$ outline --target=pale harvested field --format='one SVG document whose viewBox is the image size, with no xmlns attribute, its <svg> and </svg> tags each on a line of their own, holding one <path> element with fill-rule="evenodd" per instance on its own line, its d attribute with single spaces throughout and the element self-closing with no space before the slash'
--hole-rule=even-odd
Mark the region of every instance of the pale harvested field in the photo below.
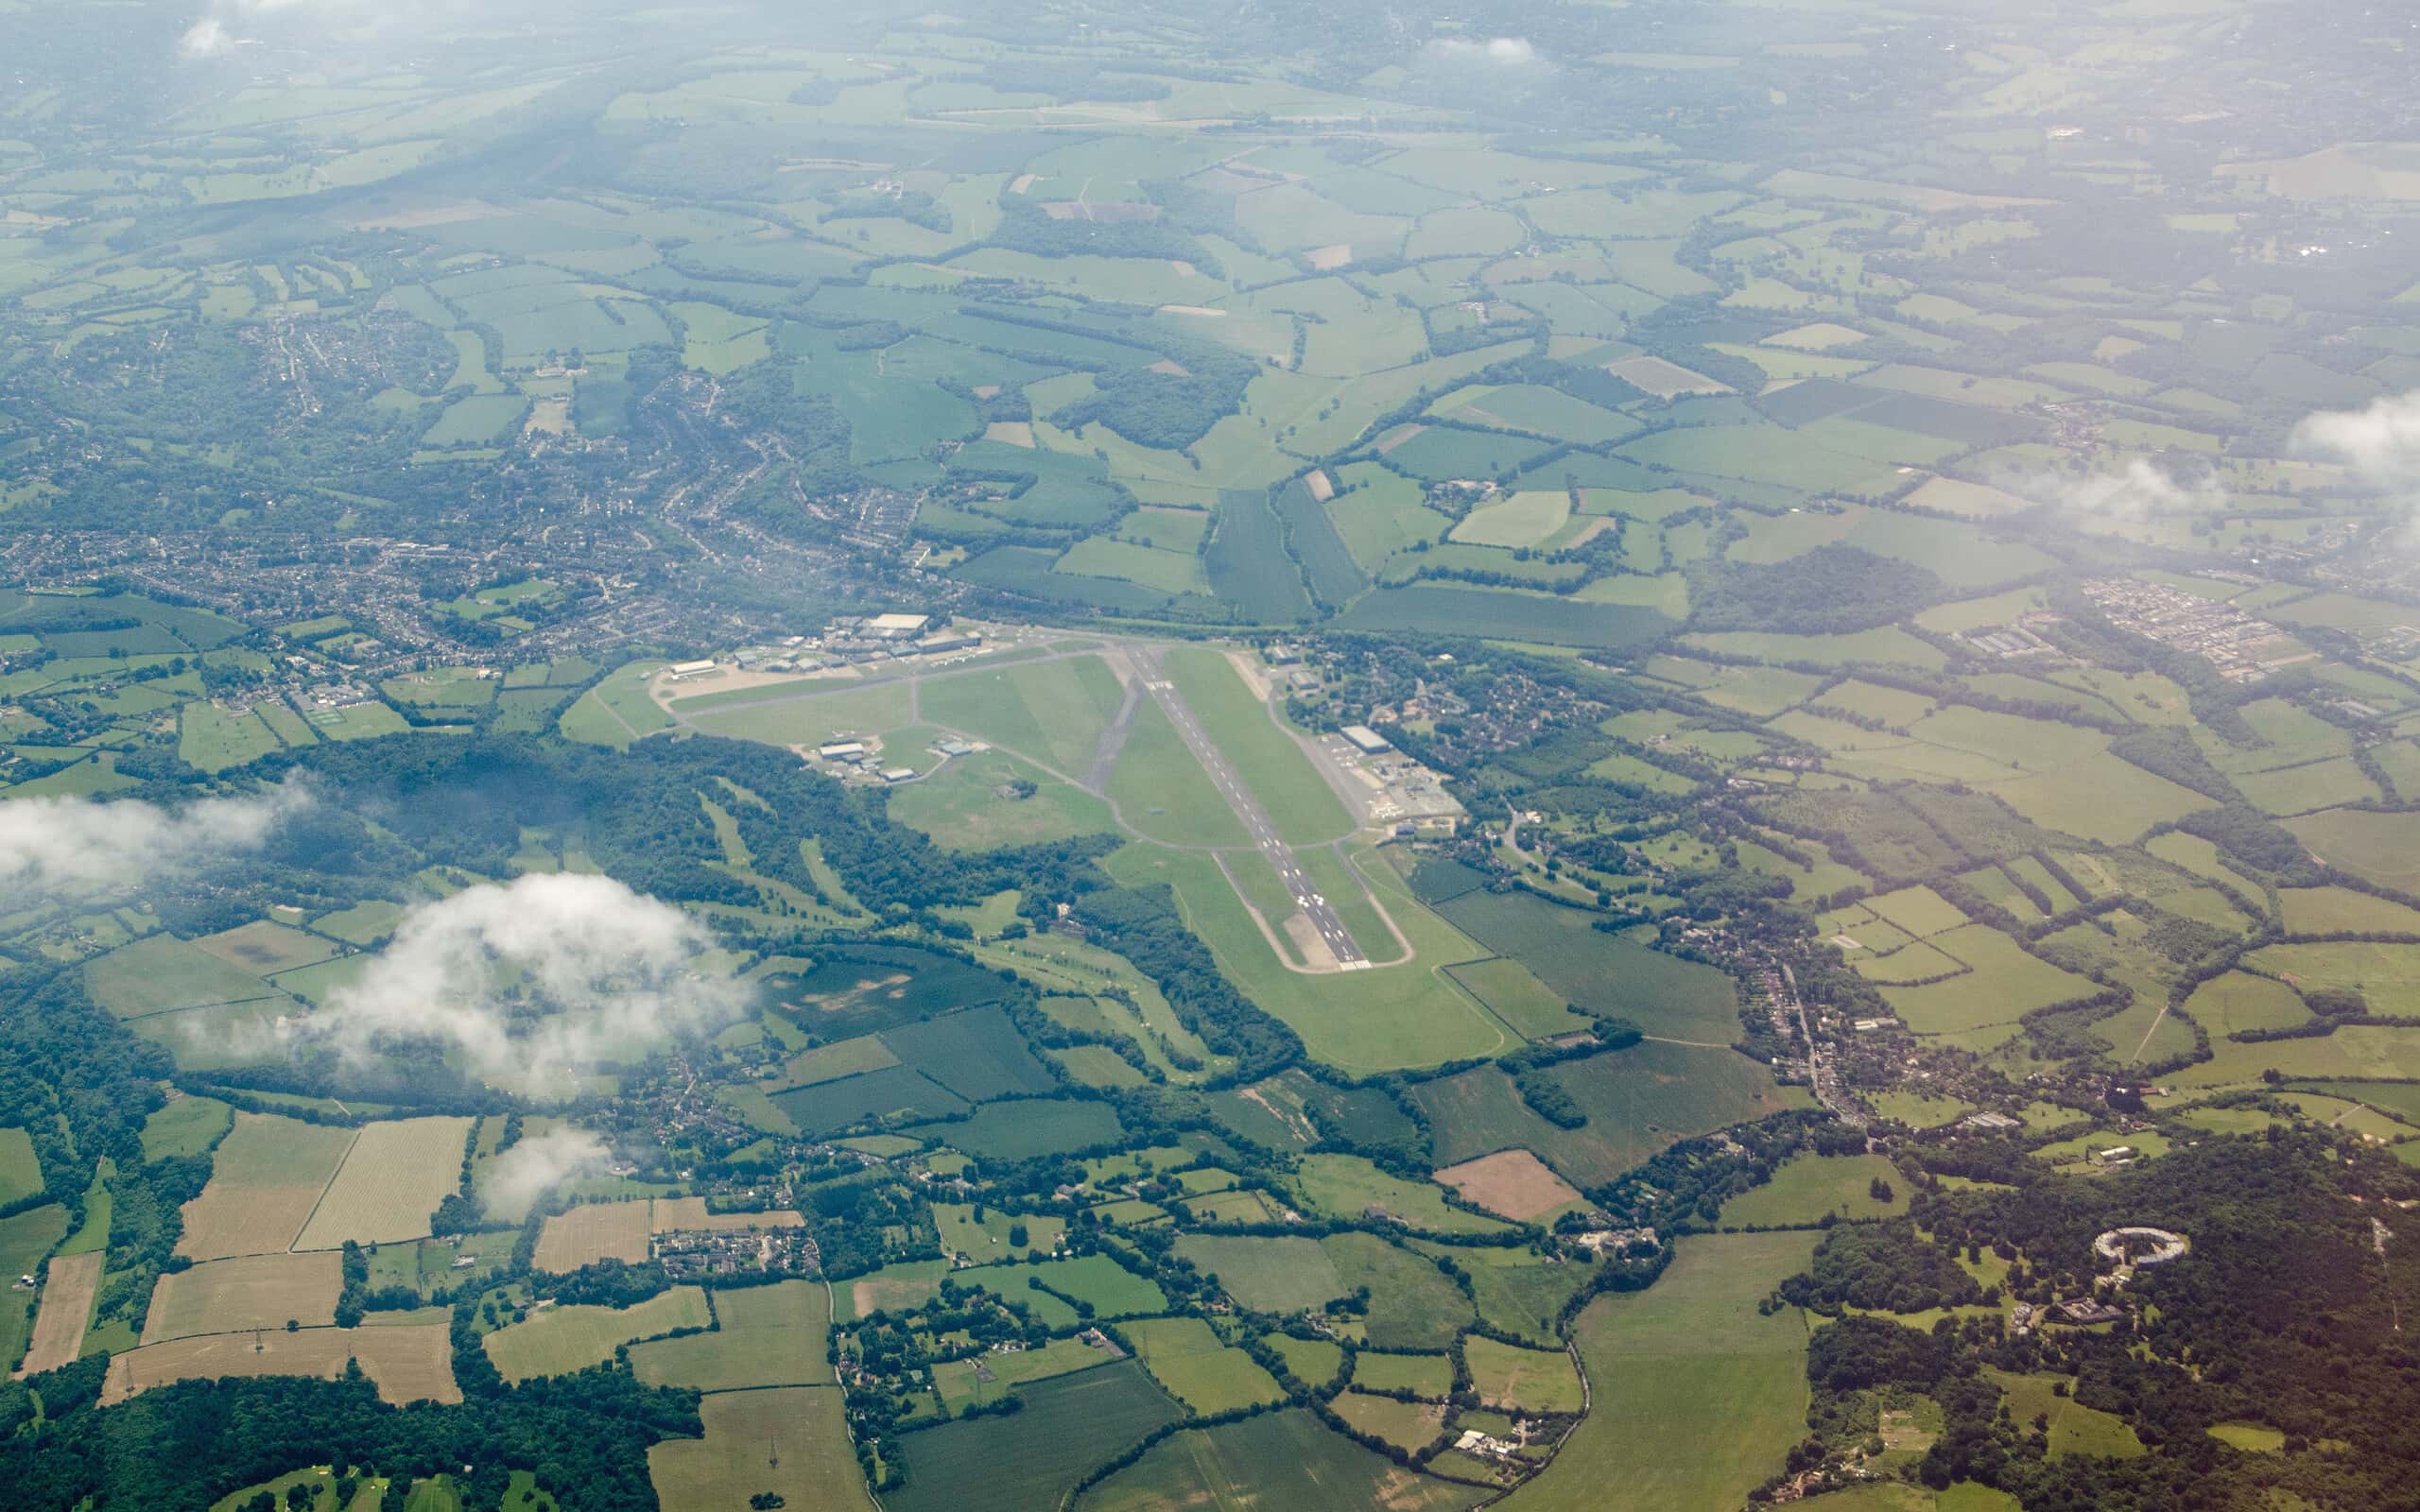
<svg viewBox="0 0 2420 1512">
<path fill-rule="evenodd" d="M 984 439 L 1033 450 L 1036 444 L 1030 421 L 996 421 L 987 424 Z"/>
<path fill-rule="evenodd" d="M 653 1198 L 650 1217 L 652 1232 L 660 1234 L 676 1230 L 715 1231 L 786 1228 L 804 1227 L 805 1221 L 798 1211 L 783 1210 L 759 1212 L 709 1213 L 704 1197 Z"/>
<path fill-rule="evenodd" d="M 1307 259 L 1315 269 L 1326 271 L 1346 266 L 1353 261 L 1353 251 L 1350 244 L 1337 244 L 1314 249 L 1307 253 Z"/>
<path fill-rule="evenodd" d="M 198 1261 L 287 1250 L 309 1219 L 355 1139 L 355 1131 L 238 1110 L 230 1132 L 214 1152 L 214 1175 L 200 1195 L 183 1208 L 183 1232 L 176 1252 Z"/>
<path fill-rule="evenodd" d="M 1319 502 L 1328 502 L 1334 495 L 1334 487 L 1332 481 L 1323 470 L 1315 469 L 1305 476 L 1305 484 L 1314 499 Z"/>
<path fill-rule="evenodd" d="M 48 1263 L 41 1305 L 25 1360 L 16 1374 L 22 1377 L 71 1365 L 78 1357 L 102 1273 L 103 1254 L 97 1250 L 77 1255 L 54 1258 Z"/>
<path fill-rule="evenodd" d="M 1577 1200 L 1581 1194 L 1529 1150 L 1516 1148 L 1485 1156 L 1436 1172 L 1436 1178 L 1479 1207 L 1517 1221 L 1526 1221 Z"/>
<path fill-rule="evenodd" d="M 1722 393 L 1730 391 L 1728 387 L 1711 378 L 1655 356 L 1641 353 L 1606 366 L 1606 371 L 1660 399 L 1668 399 L 1685 393 Z"/>
<path fill-rule="evenodd" d="M 182 1380 L 284 1375 L 338 1378 L 349 1359 L 357 1359 L 384 1400 L 397 1404 L 424 1399 L 451 1403 L 462 1400 L 452 1374 L 449 1326 L 432 1323 L 424 1326 L 369 1327 L 348 1330 L 327 1328 L 209 1335 L 147 1345 L 112 1358 L 99 1401 L 106 1407 L 147 1389 Z"/>
<path fill-rule="evenodd" d="M 314 1253 L 267 1254 L 211 1262 L 160 1277 L 148 1312 L 141 1343 L 147 1345 L 183 1337 L 262 1329 L 282 1329 L 290 1318 L 309 1328 L 331 1325 L 342 1286 L 340 1256 L 333 1250 Z"/>
<path fill-rule="evenodd" d="M 636 1265 L 648 1260 L 651 1202 L 640 1201 L 586 1204 L 545 1219 L 532 1260 L 534 1269 L 562 1274 L 606 1259 L 618 1259 Z"/>
<path fill-rule="evenodd" d="M 427 1237 L 436 1207 L 458 1189 L 463 1152 L 475 1121 L 466 1117 L 429 1117 L 366 1125 L 294 1245 L 294 1249 L 335 1249 L 350 1239 L 365 1245 Z"/>
</svg>

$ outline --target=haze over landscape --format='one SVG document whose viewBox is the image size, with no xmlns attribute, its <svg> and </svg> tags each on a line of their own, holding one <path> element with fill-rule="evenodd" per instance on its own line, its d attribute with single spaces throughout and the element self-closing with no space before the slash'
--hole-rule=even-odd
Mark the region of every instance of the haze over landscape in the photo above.
<svg viewBox="0 0 2420 1512">
<path fill-rule="evenodd" d="M 0 1505 L 38 1512 L 1243 1512 L 1247 1509 L 2361 1512 L 2412 1504 L 2420 1454 L 2420 17 L 2343 0 L 1752 0 L 865 5 L 527 0 L 0 0 Z"/>
</svg>

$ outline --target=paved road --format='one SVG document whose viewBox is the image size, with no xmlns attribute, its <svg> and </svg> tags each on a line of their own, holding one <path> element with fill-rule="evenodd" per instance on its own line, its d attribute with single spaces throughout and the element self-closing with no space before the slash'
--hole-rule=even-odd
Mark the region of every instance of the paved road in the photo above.
<svg viewBox="0 0 2420 1512">
<path fill-rule="evenodd" d="M 1308 917 L 1342 970 L 1369 970 L 1370 959 L 1346 928 L 1333 906 L 1312 889 L 1314 885 L 1289 847 L 1283 842 L 1270 817 L 1212 741 L 1166 673 L 1160 648 L 1137 645 L 1132 652 L 1136 669 L 1197 760 L 1214 782 L 1305 914 Z M 1271 919 L 1271 927 L 1283 930 L 1284 919 Z"/>
</svg>

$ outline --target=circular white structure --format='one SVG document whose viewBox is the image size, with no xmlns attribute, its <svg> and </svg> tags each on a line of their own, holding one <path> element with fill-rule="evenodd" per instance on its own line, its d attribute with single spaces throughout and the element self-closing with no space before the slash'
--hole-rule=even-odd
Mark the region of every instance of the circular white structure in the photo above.
<svg viewBox="0 0 2420 1512">
<path fill-rule="evenodd" d="M 2104 1258 L 2135 1267 L 2151 1266 L 2168 1263 L 2186 1254 L 2190 1244 L 2184 1235 L 2150 1227 L 2129 1225 L 2100 1233 L 2094 1242 L 2095 1251 Z M 2143 1242 L 2152 1246 L 2147 1252 L 2129 1256 L 2130 1242 Z"/>
</svg>

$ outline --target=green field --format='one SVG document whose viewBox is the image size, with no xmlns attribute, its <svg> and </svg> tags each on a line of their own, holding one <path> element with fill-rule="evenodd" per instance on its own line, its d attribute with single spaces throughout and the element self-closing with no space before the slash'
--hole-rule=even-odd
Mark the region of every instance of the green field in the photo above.
<svg viewBox="0 0 2420 1512">
<path fill-rule="evenodd" d="M 1346 1232 L 1330 1236 L 1320 1242 L 1346 1292 L 1368 1286 L 1372 1299 L 1365 1319 L 1365 1337 L 1372 1348 L 1394 1351 L 1421 1351 L 1444 1348 L 1473 1317 L 1472 1304 L 1430 1259 L 1365 1232 Z"/>
<path fill-rule="evenodd" d="M 1440 1400 L 1449 1393 L 1453 1379 L 1452 1360 L 1443 1354 L 1397 1354 L 1363 1349 L 1357 1356 L 1351 1380 L 1356 1389 L 1375 1394 L 1402 1390 L 1425 1398 Z"/>
<path fill-rule="evenodd" d="M 1250 843 L 1242 825 L 1205 771 L 1197 764 L 1165 711 L 1153 700 L 1138 706 L 1131 729 L 1109 777 L 1105 792 L 1123 824 L 1148 838 L 1176 847 L 1240 847 Z"/>
<path fill-rule="evenodd" d="M 84 971 L 86 988 L 97 1003 L 123 1019 L 209 1005 L 280 999 L 283 995 L 260 978 L 170 935 L 156 935 L 88 962 Z"/>
<path fill-rule="evenodd" d="M 820 1281 L 792 1279 L 768 1286 L 716 1292 L 711 1297 L 717 1331 L 632 1346 L 630 1355 L 632 1370 L 642 1382 L 713 1391 L 827 1383 L 832 1377 L 824 1357 L 830 1321 L 828 1295 Z"/>
<path fill-rule="evenodd" d="M 1304 1157 L 1293 1182 L 1306 1209 L 1346 1219 L 1357 1218 L 1374 1205 L 1414 1229 L 1438 1233 L 1499 1232 L 1507 1226 L 1495 1220 L 1447 1205 L 1443 1189 L 1431 1183 L 1417 1183 L 1392 1177 L 1362 1157 L 1338 1154 L 1314 1154 Z"/>
<path fill-rule="evenodd" d="M 991 1417 L 928 1429 L 914 1437 L 915 1474 L 907 1486 L 886 1493 L 883 1504 L 899 1512 L 1026 1512 L 1032 1507 L 1054 1505 L 1086 1472 L 1160 1426 L 1180 1419 L 1183 1411 L 1157 1386 L 1138 1363 L 1128 1361 L 1038 1383 L 1019 1392 L 1025 1408 L 1013 1417 Z"/>
<path fill-rule="evenodd" d="M 2145 1453 L 2145 1448 L 2122 1418 L 2080 1404 L 2069 1396 L 2055 1394 L 2052 1388 L 2058 1378 L 2048 1374 L 2020 1375 L 1996 1369 L 1986 1369 L 1985 1376 L 2000 1387 L 2013 1420 L 2029 1424 L 2038 1414 L 2049 1418 L 2049 1452 L 2053 1458 L 2073 1454 L 2133 1458 Z"/>
<path fill-rule="evenodd" d="M 771 1492 L 792 1507 L 822 1509 L 871 1509 L 873 1505 L 849 1443 L 840 1391 L 834 1386 L 715 1393 L 700 1402 L 704 1437 L 661 1441 L 648 1449 L 648 1468 L 664 1512 L 726 1512 L 762 1492 Z"/>
<path fill-rule="evenodd" d="M 1205 1322 L 1190 1317 L 1131 1320 L 1120 1327 L 1135 1353 L 1159 1383 L 1196 1414 L 1212 1415 L 1279 1400 L 1283 1395 L 1273 1379 L 1243 1350 L 1222 1344 Z"/>
<path fill-rule="evenodd" d="M 1540 1118 L 1521 1101 L 1508 1075 L 1485 1067 L 1418 1085 L 1412 1095 L 1430 1115 L 1439 1164 L 1453 1164 L 1505 1148 L 1529 1147 L 1571 1182 L 1583 1188 L 1609 1181 L 1676 1140 L 1789 1108 L 1808 1106 L 1803 1089 L 1774 1087 L 1769 1070 L 1733 1052 L 1650 1041 L 1628 1050 L 1556 1066 L 1547 1073 L 1589 1116 L 1583 1127 L 1566 1131 Z"/>
<path fill-rule="evenodd" d="M 1117 676 L 1100 657 L 1088 655 L 926 679 L 921 692 L 921 717 L 925 723 L 948 728 L 1043 764 L 1069 777 L 1083 778 L 1092 764 L 1101 734 L 1124 696 Z"/>
<path fill-rule="evenodd" d="M 1288 845 L 1307 845 L 1332 841 L 1351 833 L 1357 824 L 1288 733 L 1279 727 L 1269 710 L 1260 704 L 1223 655 L 1203 649 L 1181 648 L 1167 653 L 1167 673 L 1196 718 Z"/>
<path fill-rule="evenodd" d="M 1858 1219 L 1884 1216 L 1906 1211 L 1905 1177 L 1882 1156 L 1825 1157 L 1800 1154 L 1774 1170 L 1770 1180 L 1724 1203 L 1719 1220 L 1723 1227 L 1776 1227 L 1812 1225 L 1831 1216 Z M 1874 1198 L 1869 1188 L 1878 1178 L 1893 1187 L 1893 1196 L 1887 1202 Z"/>
<path fill-rule="evenodd" d="M 611 1358 L 618 1345 L 683 1329 L 706 1327 L 710 1320 L 704 1292 L 694 1286 L 681 1286 L 628 1308 L 581 1305 L 561 1306 L 532 1313 L 528 1320 L 485 1334 L 480 1341 L 487 1354 L 507 1381 L 518 1382 L 579 1370 Z"/>
<path fill-rule="evenodd" d="M 1484 1403 L 1494 1407 L 1530 1413 L 1578 1413 L 1583 1406 L 1583 1387 L 1570 1356 L 1559 1350 L 1523 1349 L 1476 1334 L 1463 1342 L 1473 1386 Z"/>
<path fill-rule="evenodd" d="M 1291 1411 L 1255 1417 L 1237 1423 L 1177 1434 L 1089 1492 L 1076 1504 L 1085 1512 L 1158 1512 L 1178 1507 L 1234 1512 L 1280 1507 L 1384 1507 L 1399 1512 L 1469 1507 L 1484 1494 L 1478 1487 L 1450 1484 L 1390 1464 L 1387 1459 L 1327 1430 L 1306 1413 Z"/>
<path fill-rule="evenodd" d="M 1268 1239 L 1220 1235 L 1186 1235 L 1177 1242 L 1176 1252 L 1216 1280 L 1242 1307 L 1279 1314 L 1314 1309 L 1350 1290 L 1328 1255 L 1315 1240 L 1287 1237 Z"/>
<path fill-rule="evenodd" d="M 1202 855 L 1132 845 L 1106 860 L 1109 871 L 1128 886 L 1167 883 L 1176 888 L 1186 921 L 1205 941 L 1221 969 L 1256 1003 L 1298 1031 L 1314 1057 L 1356 1074 L 1433 1064 L 1467 1056 L 1491 1056 L 1518 1043 L 1516 1036 L 1435 967 L 1477 958 L 1486 953 L 1418 902 L 1381 862 L 1362 860 L 1357 868 L 1415 949 L 1415 960 L 1401 966 L 1314 977 L 1285 969 L 1215 864 Z M 1383 1022 L 1384 1036 L 1369 1033 Z"/>
<path fill-rule="evenodd" d="M 11 1203 L 43 1189 L 43 1180 L 30 1134 L 26 1128 L 0 1128 L 0 1203 Z M 149 1129 L 147 1124 L 146 1134 L 147 1156 L 150 1146 Z"/>
<path fill-rule="evenodd" d="M 1807 1323 L 1795 1308 L 1760 1316 L 1756 1305 L 1779 1280 L 1805 1266 L 1816 1241 L 1811 1233 L 1684 1238 L 1668 1271 L 1646 1292 L 1602 1297 L 1589 1305 L 1575 1325 L 1574 1339 L 1591 1382 L 1595 1405 L 1546 1471 L 1507 1501 L 1518 1512 L 1558 1512 L 1562 1509 L 1705 1507 L 1735 1504 L 1776 1469 L 1804 1431 Z"/>
</svg>

